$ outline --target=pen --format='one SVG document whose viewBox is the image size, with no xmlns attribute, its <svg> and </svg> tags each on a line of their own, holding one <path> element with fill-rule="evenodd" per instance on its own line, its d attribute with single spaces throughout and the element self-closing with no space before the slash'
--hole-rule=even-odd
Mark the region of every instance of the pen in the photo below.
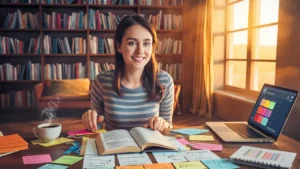
<svg viewBox="0 0 300 169">
<path fill-rule="evenodd" d="M 101 129 L 102 125 L 102 123 L 98 125 L 97 128 L 97 129 Z"/>
</svg>

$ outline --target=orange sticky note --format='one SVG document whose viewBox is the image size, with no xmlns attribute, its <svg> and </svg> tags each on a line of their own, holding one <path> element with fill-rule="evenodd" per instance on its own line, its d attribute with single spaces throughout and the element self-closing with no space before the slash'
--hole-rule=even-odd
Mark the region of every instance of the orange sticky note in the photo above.
<svg viewBox="0 0 300 169">
<path fill-rule="evenodd" d="M 116 169 L 144 169 L 144 167 L 142 166 L 116 166 Z"/>
<path fill-rule="evenodd" d="M 150 164 L 144 165 L 144 168 L 147 169 L 174 169 L 173 165 L 169 163 L 161 163 L 157 164 Z"/>
<path fill-rule="evenodd" d="M 4 153 L 13 151 L 22 150 L 28 149 L 28 144 L 21 136 L 17 134 L 14 134 L 12 135 L 1 136 L 0 139 L 0 153 Z"/>
</svg>

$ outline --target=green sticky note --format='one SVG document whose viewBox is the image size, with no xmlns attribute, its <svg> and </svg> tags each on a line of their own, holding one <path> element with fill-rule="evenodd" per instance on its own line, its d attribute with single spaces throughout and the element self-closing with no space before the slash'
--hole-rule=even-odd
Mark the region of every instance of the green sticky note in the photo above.
<svg viewBox="0 0 300 169">
<path fill-rule="evenodd" d="M 71 165 L 83 159 L 83 157 L 72 156 L 68 155 L 65 155 L 61 157 L 52 162 L 52 163 L 63 164 Z"/>
<path fill-rule="evenodd" d="M 200 162 L 198 161 L 194 161 L 196 162 L 181 162 L 173 163 L 176 169 L 207 169 L 207 167 Z"/>
</svg>

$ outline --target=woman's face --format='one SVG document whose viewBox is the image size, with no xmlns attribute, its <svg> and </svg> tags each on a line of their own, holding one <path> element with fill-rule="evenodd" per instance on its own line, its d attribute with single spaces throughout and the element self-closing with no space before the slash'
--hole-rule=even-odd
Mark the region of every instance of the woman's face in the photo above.
<svg viewBox="0 0 300 169">
<path fill-rule="evenodd" d="M 130 27 L 126 30 L 125 34 L 122 39 L 122 43 L 118 46 L 118 50 L 123 56 L 124 61 L 125 63 L 125 67 L 126 69 L 137 70 L 143 70 L 145 66 L 149 61 L 151 56 L 153 46 L 152 45 L 152 41 L 153 41 L 151 33 L 145 28 L 137 24 Z"/>
</svg>

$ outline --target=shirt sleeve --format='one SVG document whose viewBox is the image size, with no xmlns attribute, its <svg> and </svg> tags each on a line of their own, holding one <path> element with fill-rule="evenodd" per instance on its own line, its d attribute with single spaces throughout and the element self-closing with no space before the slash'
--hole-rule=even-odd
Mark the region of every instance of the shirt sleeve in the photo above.
<svg viewBox="0 0 300 169">
<path fill-rule="evenodd" d="M 160 107 L 159 116 L 165 120 L 166 121 L 172 124 L 173 107 L 174 101 L 174 84 L 173 80 L 171 76 L 169 76 L 170 78 L 169 82 L 166 86 L 163 98 L 160 104 Z"/>
<path fill-rule="evenodd" d="M 103 88 L 101 82 L 101 75 L 100 73 L 94 81 L 91 88 L 91 98 L 90 105 L 91 109 L 96 111 L 98 114 L 99 115 L 103 115 L 104 117 L 104 110 L 103 93 Z"/>
</svg>

